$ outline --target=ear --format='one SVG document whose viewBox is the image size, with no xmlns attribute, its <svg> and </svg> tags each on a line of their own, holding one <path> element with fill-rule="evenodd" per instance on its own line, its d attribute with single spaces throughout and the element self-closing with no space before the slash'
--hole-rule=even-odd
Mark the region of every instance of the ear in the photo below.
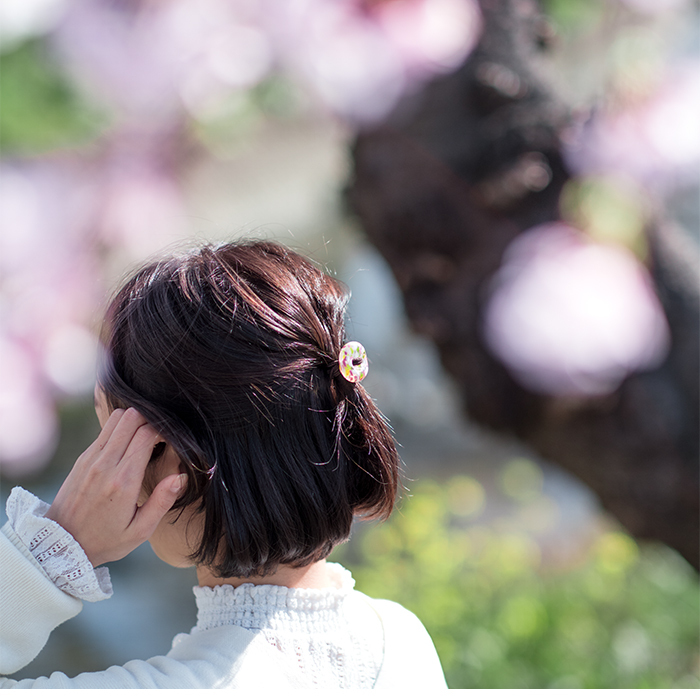
<svg viewBox="0 0 700 700">
<path fill-rule="evenodd" d="M 167 443 L 163 443 L 166 447 L 158 460 L 157 471 L 158 480 L 170 475 L 179 473 L 181 460 L 172 447 Z"/>
<path fill-rule="evenodd" d="M 180 459 L 172 447 L 164 441 L 157 444 L 153 451 L 153 455 L 150 461 L 145 473 L 141 491 L 137 504 L 140 508 L 143 505 L 161 480 L 168 476 L 180 473 Z"/>
</svg>

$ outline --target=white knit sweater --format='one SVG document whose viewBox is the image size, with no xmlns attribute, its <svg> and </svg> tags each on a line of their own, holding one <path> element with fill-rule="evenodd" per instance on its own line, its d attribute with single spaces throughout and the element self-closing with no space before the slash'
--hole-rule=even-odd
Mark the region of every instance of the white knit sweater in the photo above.
<svg viewBox="0 0 700 700">
<path fill-rule="evenodd" d="M 418 618 L 396 603 L 371 599 L 355 590 L 352 575 L 338 564 L 327 564 L 338 587 L 322 589 L 297 589 L 278 586 L 245 584 L 238 587 L 193 588 L 198 609 L 197 625 L 188 634 L 177 635 L 168 654 L 70 678 L 59 672 L 38 679 L 17 681 L 0 677 L 0 688 L 88 688 L 97 689 L 146 688 L 231 688 L 257 690 L 364 688 L 414 691 L 447 689 L 434 645 Z M 40 652 L 53 629 L 82 610 L 82 600 L 96 601 L 111 596 L 111 585 L 106 568 L 94 570 L 79 546 L 65 530 L 44 516 L 48 506 L 23 489 L 14 489 L 8 501 L 8 522 L 0 532 L 0 673 L 16 673 Z"/>
</svg>

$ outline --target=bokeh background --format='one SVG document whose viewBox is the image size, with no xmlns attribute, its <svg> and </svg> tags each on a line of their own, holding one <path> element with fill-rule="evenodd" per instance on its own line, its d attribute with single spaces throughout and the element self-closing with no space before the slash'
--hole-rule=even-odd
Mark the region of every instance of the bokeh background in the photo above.
<svg viewBox="0 0 700 700">
<path fill-rule="evenodd" d="M 157 2 L 142 0 L 5 0 L 0 9 L 0 205 L 2 212 L 0 315 L 0 447 L 2 499 L 18 484 L 50 502 L 73 462 L 98 433 L 91 403 L 99 323 L 110 292 L 134 266 L 164 250 L 246 236 L 272 237 L 308 255 L 352 287 L 348 336 L 364 343 L 371 360 L 366 386 L 393 426 L 404 464 L 407 491 L 388 525 L 361 525 L 333 557 L 351 568 L 361 591 L 399 601 L 420 616 L 434 639 L 451 688 L 697 688 L 700 684 L 698 572 L 675 548 L 634 537 L 581 481 L 519 440 L 471 421 L 454 378 L 445 371 L 433 342 L 409 323 L 396 277 L 343 197 L 354 168 L 350 146 L 357 134 L 372 129 L 407 99 L 418 100 L 424 86 L 458 69 L 478 47 L 490 3 L 473 0 L 214 0 Z M 565 397 L 612 395 L 628 375 L 658 367 L 673 346 L 673 336 L 645 269 L 645 230 L 652 198 L 686 243 L 689 258 L 697 260 L 700 111 L 698 3 L 691 0 L 548 0 L 540 4 L 549 32 L 558 39 L 542 70 L 575 110 L 596 115 L 569 156 L 574 185 L 566 189 L 568 220 L 529 232 L 529 245 L 509 249 L 483 308 L 490 352 L 529 390 Z M 41 654 L 15 678 L 36 677 L 59 669 L 71 675 L 166 652 L 174 635 L 194 625 L 193 570 L 171 570 L 146 545 L 110 568 L 116 594 L 58 628 Z M 525 163 L 523 180 L 531 192 L 546 188 L 552 173 L 537 159 Z M 519 89 L 507 71 L 484 76 L 504 95 Z M 554 298 L 563 303 L 549 313 L 535 314 L 532 308 Z M 588 237 L 562 247 L 578 224 Z"/>
</svg>

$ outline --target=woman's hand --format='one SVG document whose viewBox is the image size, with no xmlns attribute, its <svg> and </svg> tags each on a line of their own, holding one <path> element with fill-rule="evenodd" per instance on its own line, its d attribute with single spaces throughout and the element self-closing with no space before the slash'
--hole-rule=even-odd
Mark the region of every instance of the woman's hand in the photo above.
<svg viewBox="0 0 700 700">
<path fill-rule="evenodd" d="M 162 479 L 142 506 L 137 505 L 145 472 L 155 445 L 161 441 L 157 433 L 134 408 L 112 411 L 98 438 L 78 459 L 59 491 L 46 516 L 58 523 L 74 537 L 95 567 L 107 562 L 121 559 L 149 538 L 165 514 L 170 510 L 185 484 L 186 474 L 171 474 Z"/>
</svg>

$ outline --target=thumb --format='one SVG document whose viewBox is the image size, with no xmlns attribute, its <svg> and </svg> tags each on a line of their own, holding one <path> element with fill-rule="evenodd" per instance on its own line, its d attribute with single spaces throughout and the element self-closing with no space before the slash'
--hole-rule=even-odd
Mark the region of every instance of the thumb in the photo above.
<svg viewBox="0 0 700 700">
<path fill-rule="evenodd" d="M 139 509 L 136 518 L 139 531 L 145 535 L 145 539 L 149 538 L 167 512 L 171 509 L 175 502 L 186 486 L 187 480 L 187 474 L 173 474 L 161 480 L 155 488 L 148 499 Z"/>
</svg>

